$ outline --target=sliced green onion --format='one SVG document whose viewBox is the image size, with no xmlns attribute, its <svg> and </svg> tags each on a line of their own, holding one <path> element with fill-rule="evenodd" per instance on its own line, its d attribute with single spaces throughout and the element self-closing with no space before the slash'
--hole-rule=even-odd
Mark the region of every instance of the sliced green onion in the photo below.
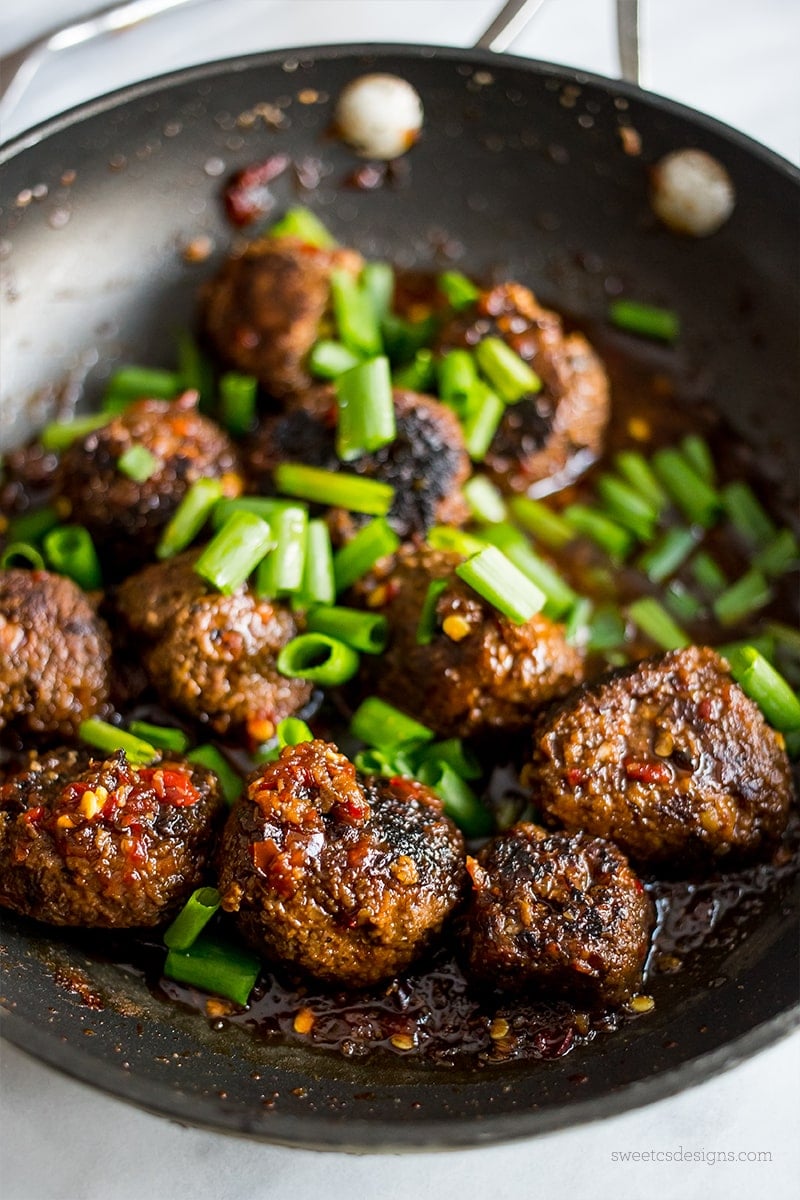
<svg viewBox="0 0 800 1200">
<path fill-rule="evenodd" d="M 666 531 L 653 546 L 640 556 L 636 563 L 637 567 L 654 583 L 662 583 L 672 575 L 690 555 L 696 544 L 696 539 L 693 530 L 675 527 Z"/>
<path fill-rule="evenodd" d="M 746 693 L 760 708 L 765 718 L 774 728 L 784 733 L 800 729 L 800 701 L 782 675 L 752 646 L 747 646 L 729 656 L 729 661 L 732 675 Z"/>
<path fill-rule="evenodd" d="M 164 932 L 164 943 L 170 950 L 185 951 L 189 949 L 220 907 L 221 897 L 217 888 L 203 887 L 194 891 L 180 912 Z"/>
<path fill-rule="evenodd" d="M 212 772 L 217 776 L 223 796 L 229 805 L 233 805 L 242 793 L 243 787 L 243 780 L 230 764 L 223 754 L 214 746 L 210 744 L 204 744 L 190 751 L 186 756 L 188 762 L 204 767 Z"/>
<path fill-rule="evenodd" d="M 237 372 L 229 372 L 222 375 L 219 386 L 220 394 L 220 418 L 226 429 L 235 437 L 241 437 L 250 431 L 255 421 L 257 389 L 258 385 L 255 377 Z"/>
<path fill-rule="evenodd" d="M 442 551 L 450 551 L 460 554 L 466 558 L 475 554 L 485 547 L 486 543 L 483 539 L 452 526 L 433 526 L 428 532 L 426 539 L 429 546 L 434 549 Z"/>
<path fill-rule="evenodd" d="M 153 368 L 132 365 L 120 368 L 110 378 L 106 394 L 120 400 L 126 397 L 129 402 L 142 398 L 171 399 L 181 391 L 182 380 L 176 372 Z"/>
<path fill-rule="evenodd" d="M 491 833 L 493 826 L 492 817 L 465 780 L 445 762 L 429 762 L 422 765 L 418 777 L 441 798 L 445 812 L 468 837 L 483 837 Z"/>
<path fill-rule="evenodd" d="M 256 594 L 263 598 L 272 598 L 299 591 L 303 583 L 307 540 L 308 512 L 303 505 L 287 505 L 274 514 L 269 527 L 272 534 L 272 549 L 259 561 L 255 586 Z M 262 520 L 250 514 L 251 520 Z"/>
<path fill-rule="evenodd" d="M 454 349 L 446 354 L 439 362 L 437 368 L 439 396 L 443 402 L 453 407 L 459 415 L 464 415 L 469 397 L 478 380 L 477 369 L 474 357 L 467 349 Z"/>
<path fill-rule="evenodd" d="M 736 529 L 745 539 L 757 545 L 771 542 L 777 534 L 776 526 L 764 509 L 749 484 L 742 481 L 737 481 L 727 485 L 722 489 L 721 496 L 725 512 Z"/>
<path fill-rule="evenodd" d="M 457 738 L 451 738 L 442 741 L 427 743 L 416 750 L 413 756 L 418 770 L 420 763 L 431 762 L 447 765 L 463 779 L 468 780 L 475 780 L 480 778 L 483 773 L 479 762 L 472 752 L 465 747 L 462 740 Z"/>
<path fill-rule="evenodd" d="M 335 269 L 330 273 L 331 293 L 334 316 L 341 341 L 354 352 L 370 357 L 381 354 L 383 345 L 379 321 L 370 298 L 349 273 L 341 269 Z"/>
<path fill-rule="evenodd" d="M 287 237 L 296 238 L 308 245 L 323 249 L 335 248 L 338 243 L 319 218 L 309 209 L 298 206 L 287 210 L 283 217 L 271 226 L 267 235 L 274 238 Z"/>
<path fill-rule="evenodd" d="M 390 485 L 377 480 L 342 472 L 329 471 L 300 464 L 283 462 L 277 466 L 274 476 L 276 489 L 285 494 L 326 505 L 341 507 L 351 511 L 383 517 L 390 510 L 394 497 L 394 488 Z"/>
<path fill-rule="evenodd" d="M 429 645 L 432 641 L 436 631 L 437 621 L 436 613 L 439 598 L 448 586 L 448 579 L 434 579 L 429 583 L 420 613 L 416 634 L 416 642 L 420 645 Z"/>
<path fill-rule="evenodd" d="M 338 416 L 336 442 L 336 452 L 341 461 L 348 462 L 393 442 L 396 436 L 396 425 L 391 378 L 388 358 L 381 356 L 362 363 L 339 376 L 335 384 L 338 403 Z"/>
<path fill-rule="evenodd" d="M 575 539 L 575 531 L 565 519 L 542 502 L 525 496 L 516 496 L 511 499 L 509 504 L 512 515 L 516 522 L 540 541 L 552 549 L 559 549 Z"/>
<path fill-rule="evenodd" d="M 437 287 L 444 296 L 451 308 L 458 312 L 472 304 L 478 299 L 480 292 L 476 285 L 463 273 L 455 271 L 445 271 L 437 277 Z"/>
<path fill-rule="evenodd" d="M 659 513 L 667 506 L 669 499 L 667 494 L 662 487 L 647 460 L 640 452 L 631 450 L 622 450 L 615 457 L 615 464 L 619 472 L 636 491 L 649 502 L 655 511 Z"/>
<path fill-rule="evenodd" d="M 586 597 L 579 597 L 569 613 L 565 626 L 565 638 L 571 645 L 584 646 L 588 643 L 590 633 L 590 623 L 593 611 L 592 602 Z"/>
<path fill-rule="evenodd" d="M 388 619 L 381 614 L 344 607 L 332 606 L 316 608 L 308 615 L 306 623 L 310 631 L 322 633 L 337 638 L 354 649 L 370 654 L 380 654 L 385 650 L 388 642 Z"/>
<path fill-rule="evenodd" d="M 230 594 L 242 585 L 267 552 L 274 546 L 275 542 L 270 525 L 252 513 L 238 512 L 232 515 L 223 527 L 207 545 L 193 565 L 193 571 L 224 594 Z"/>
<path fill-rule="evenodd" d="M 713 558 L 705 551 L 701 550 L 695 556 L 690 565 L 691 572 L 697 584 L 707 592 L 712 595 L 722 591 L 728 587 L 728 581 L 726 576 Z"/>
<path fill-rule="evenodd" d="M 475 475 L 467 481 L 462 490 L 463 495 L 473 517 L 477 520 L 488 524 L 506 521 L 508 514 L 506 504 L 501 493 L 486 476 Z"/>
<path fill-rule="evenodd" d="M 489 545 L 469 559 L 455 567 L 456 574 L 501 613 L 516 624 L 523 624 L 542 609 L 546 601 L 545 593 L 537 586 L 495 546 Z"/>
<path fill-rule="evenodd" d="M 275 518 L 286 506 L 295 503 L 290 500 L 272 497 L 250 496 L 242 496 L 234 498 L 227 498 L 221 499 L 215 504 L 211 513 L 211 527 L 217 533 L 235 512 L 246 512 L 255 514 L 270 525 Z"/>
<path fill-rule="evenodd" d="M 505 406 L 500 397 L 479 379 L 472 389 L 467 401 L 467 411 L 462 424 L 465 445 L 471 459 L 483 462 L 503 418 Z"/>
<path fill-rule="evenodd" d="M 43 570 L 45 565 L 43 556 L 35 546 L 25 542 L 15 541 L 8 544 L 3 551 L 0 557 L 0 569 L 18 569 Z"/>
<path fill-rule="evenodd" d="M 248 950 L 203 933 L 186 951 L 169 949 L 163 971 L 165 977 L 197 988 L 208 993 L 224 997 L 241 1006 L 246 1006 L 260 971 L 260 960 Z"/>
<path fill-rule="evenodd" d="M 435 732 L 393 706 L 375 696 L 364 699 L 351 718 L 350 730 L 353 735 L 370 746 L 377 747 L 386 753 L 390 753 L 399 747 L 408 743 L 423 743 L 432 742 L 435 738 Z"/>
<path fill-rule="evenodd" d="M 673 581 L 666 590 L 664 594 L 664 600 L 667 608 L 680 622 L 692 622 L 705 615 L 705 608 L 699 599 L 690 592 L 678 581 Z"/>
<path fill-rule="evenodd" d="M 290 746 L 294 746 L 315 740 L 314 735 L 307 723 L 298 718 L 290 717 L 279 722 L 276 729 L 278 744 L 281 749 Z"/>
<path fill-rule="evenodd" d="M 142 444 L 133 444 L 122 453 L 117 461 L 117 469 L 128 478 L 137 483 L 144 483 L 155 475 L 163 466 L 161 460 Z"/>
<path fill-rule="evenodd" d="M 306 608 L 318 605 L 332 605 L 335 599 L 336 589 L 333 565 L 333 555 L 329 530 L 325 520 L 317 519 L 308 522 L 304 571 L 301 587 L 297 599 L 299 605 Z"/>
<path fill-rule="evenodd" d="M 770 602 L 773 594 L 770 586 L 762 573 L 756 569 L 751 569 L 714 600 L 712 607 L 717 620 L 725 627 L 736 625 Z"/>
<path fill-rule="evenodd" d="M 356 534 L 352 540 L 338 550 L 334 556 L 333 565 L 337 593 L 344 591 L 369 571 L 378 560 L 395 552 L 400 547 L 400 540 L 384 518 L 376 518 Z"/>
<path fill-rule="evenodd" d="M 541 380 L 525 360 L 500 338 L 490 336 L 483 339 L 475 348 L 475 356 L 480 369 L 494 389 L 506 403 L 516 403 L 526 395 L 539 392 L 542 386 Z"/>
<path fill-rule="evenodd" d="M 76 441 L 82 439 L 96 430 L 108 424 L 112 417 L 107 413 L 96 413 L 88 416 L 78 417 L 68 422 L 54 422 L 45 426 L 40 435 L 40 442 L 45 451 L 60 452 L 65 450 Z"/>
<path fill-rule="evenodd" d="M 625 528 L 630 530 L 640 541 L 649 542 L 653 537 L 658 516 L 658 511 L 632 487 L 626 482 L 611 474 L 601 474 L 597 482 L 597 490 L 605 508 L 614 519 Z"/>
<path fill-rule="evenodd" d="M 705 439 L 696 434 L 691 434 L 684 437 L 681 443 L 681 451 L 686 459 L 698 475 L 713 488 L 716 482 L 716 469 L 711 451 Z"/>
<path fill-rule="evenodd" d="M 671 343 L 676 341 L 680 332 L 680 319 L 674 311 L 627 299 L 620 299 L 609 304 L 608 315 L 610 322 L 621 329 L 646 337 Z"/>
<path fill-rule="evenodd" d="M 716 491 L 698 474 L 679 451 L 673 448 L 662 448 L 655 453 L 652 461 L 655 472 L 676 505 L 689 521 L 707 528 L 713 525 L 720 509 L 720 498 Z"/>
<path fill-rule="evenodd" d="M 395 762 L 381 751 L 371 748 L 360 750 L 353 758 L 353 762 L 358 772 L 365 775 L 376 775 L 390 778 L 400 773 Z"/>
<path fill-rule="evenodd" d="M 78 732 L 81 740 L 91 746 L 101 750 L 108 754 L 121 750 L 125 752 L 128 762 L 135 767 L 148 765 L 157 757 L 157 750 L 151 743 L 111 724 L 96 718 L 89 718 L 80 723 Z"/>
<path fill-rule="evenodd" d="M 295 637 L 282 648 L 277 658 L 277 670 L 286 677 L 306 679 L 324 686 L 333 686 L 344 683 L 354 676 L 359 666 L 358 652 L 337 639 L 320 633 L 306 633 Z"/>
<path fill-rule="evenodd" d="M 634 540 L 632 534 L 617 523 L 597 510 L 581 504 L 572 504 L 563 511 L 563 519 L 572 527 L 575 532 L 592 540 L 614 560 L 620 561 L 626 557 L 632 548 Z"/>
<path fill-rule="evenodd" d="M 174 395 L 183 390 L 195 390 L 199 396 L 199 408 L 205 413 L 211 409 L 214 398 L 215 386 L 214 371 L 209 359 L 203 354 L 194 338 L 186 330 L 178 334 L 177 348 L 178 366 L 175 391 L 170 395 Z"/>
<path fill-rule="evenodd" d="M 755 637 L 749 638 L 730 643 L 715 646 L 716 652 L 722 657 L 730 661 L 739 654 L 741 650 L 747 647 L 755 650 L 774 665 L 776 646 L 775 638 L 766 633 Z"/>
<path fill-rule="evenodd" d="M 485 529 L 483 535 L 486 541 L 500 549 L 504 554 L 545 596 L 544 614 L 553 619 L 558 619 L 571 609 L 578 599 L 577 595 L 552 566 L 536 554 L 524 534 L 508 523 L 498 523 Z"/>
<path fill-rule="evenodd" d="M 604 605 L 597 608 L 589 621 L 587 647 L 589 651 L 598 653 L 615 649 L 624 643 L 626 636 L 626 624 L 618 608 L 612 605 Z"/>
<path fill-rule="evenodd" d="M 385 314 L 381 322 L 381 332 L 385 351 L 393 364 L 400 365 L 411 360 L 417 351 L 429 345 L 435 336 L 437 329 L 437 318 L 432 314 L 416 322 L 407 321 L 393 313 Z"/>
<path fill-rule="evenodd" d="M 205 525 L 212 511 L 222 495 L 222 483 L 219 479 L 203 478 L 194 482 L 190 487 L 162 533 L 156 549 L 156 557 L 161 560 L 172 557 L 189 546 Z"/>
<path fill-rule="evenodd" d="M 61 525 L 51 530 L 43 539 L 44 554 L 49 565 L 56 571 L 69 577 L 87 592 L 102 586 L 102 571 L 93 541 L 87 529 L 78 525 Z"/>
<path fill-rule="evenodd" d="M 784 651 L 791 656 L 800 660 L 800 630 L 778 621 L 767 621 L 765 625 L 765 631 L 774 638 L 780 649 Z"/>
<path fill-rule="evenodd" d="M 156 748 L 179 754 L 184 754 L 191 744 L 191 740 L 185 732 L 177 728 L 161 726 L 138 720 L 132 720 L 129 725 L 130 732 Z"/>
<path fill-rule="evenodd" d="M 433 354 L 431 350 L 424 348 L 416 352 L 412 361 L 396 371 L 393 377 L 395 387 L 406 389 L 419 393 L 429 393 L 433 391 L 436 381 L 436 373 L 434 365 Z"/>
<path fill-rule="evenodd" d="M 800 547 L 794 534 L 790 529 L 784 528 L 761 550 L 752 558 L 752 565 L 769 577 L 777 577 L 795 568 L 800 560 Z"/>
<path fill-rule="evenodd" d="M 357 366 L 362 360 L 360 356 L 338 341 L 327 339 L 321 339 L 313 346 L 307 361 L 308 370 L 314 377 L 331 380 Z"/>
<path fill-rule="evenodd" d="M 61 518 L 55 508 L 48 506 L 12 518 L 9 523 L 7 533 L 9 541 L 16 541 L 28 543 L 35 543 L 40 541 L 46 533 L 60 523 Z"/>
<path fill-rule="evenodd" d="M 652 597 L 643 597 L 630 604 L 627 611 L 630 618 L 645 635 L 656 644 L 665 650 L 679 649 L 690 645 L 690 639 L 683 629 L 677 624 L 659 601 Z"/>
<path fill-rule="evenodd" d="M 360 281 L 362 289 L 370 299 L 373 309 L 380 319 L 384 317 L 391 311 L 394 296 L 395 284 L 395 277 L 393 267 L 387 262 L 372 261 L 365 264 L 361 274 Z"/>
</svg>

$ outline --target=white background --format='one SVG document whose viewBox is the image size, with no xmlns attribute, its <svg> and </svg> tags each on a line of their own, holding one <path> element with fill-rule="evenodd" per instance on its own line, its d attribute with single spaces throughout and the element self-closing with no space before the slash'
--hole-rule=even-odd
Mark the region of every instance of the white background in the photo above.
<svg viewBox="0 0 800 1200">
<path fill-rule="evenodd" d="M 554 1194 L 616 1200 L 652 1195 L 662 1200 L 794 1198 L 800 1171 L 800 1037 L 799 1032 L 739 1068 L 682 1095 L 622 1117 L 513 1146 L 436 1155 L 354 1157 L 274 1148 L 193 1130 L 144 1114 L 62 1077 L 4 1044 L 0 1047 L 0 1200 L 145 1200 L 179 1195 L 186 1200 L 261 1200 L 268 1197 L 383 1200 L 524 1199 Z M 411 41 L 470 45 L 500 5 L 482 0 L 203 0 L 197 6 L 162 17 L 109 43 L 68 52 L 41 72 L 20 108 L 2 127 L 5 137 L 80 100 L 161 70 L 250 50 L 331 41 Z M 800 4 L 791 0 L 643 0 L 646 86 L 726 120 L 796 162 L 800 155 Z M 513 48 L 515 52 L 614 75 L 617 71 L 612 0 L 550 0 Z M 0 44 L 3 54 L 74 16 L 97 9 L 102 0 L 18 0 L 0 9 Z M 771 1163 L 692 1164 L 612 1163 L 613 1150 L 672 1151 L 769 1151 Z"/>
</svg>

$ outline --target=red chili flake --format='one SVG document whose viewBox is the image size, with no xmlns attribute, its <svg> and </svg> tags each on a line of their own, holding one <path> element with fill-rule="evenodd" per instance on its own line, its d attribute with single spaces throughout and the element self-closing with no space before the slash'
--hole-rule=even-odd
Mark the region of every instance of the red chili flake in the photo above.
<svg viewBox="0 0 800 1200">
<path fill-rule="evenodd" d="M 22 815 L 22 819 L 29 824 L 35 824 L 40 820 L 44 812 L 44 808 L 41 806 L 36 806 L 29 809 L 24 813 Z"/>
<path fill-rule="evenodd" d="M 286 170 L 290 162 L 289 156 L 285 154 L 277 154 L 260 163 L 253 164 L 234 174 L 226 186 L 223 196 L 226 213 L 230 221 L 237 226 L 244 226 L 265 215 L 274 207 L 275 199 L 269 188 L 269 184 Z"/>
<path fill-rule="evenodd" d="M 285 897 L 291 896 L 296 891 L 291 870 L 283 853 L 272 839 L 267 839 L 253 844 L 251 850 L 254 865 L 256 870 L 266 878 L 270 886 L 276 894 Z"/>
<path fill-rule="evenodd" d="M 586 772 L 580 768 L 569 768 L 566 772 L 566 779 L 569 786 L 574 788 L 584 784 L 587 780 L 588 776 Z"/>
<path fill-rule="evenodd" d="M 714 704 L 710 697 L 704 697 L 698 705 L 698 715 L 702 721 L 708 721 L 712 719 L 714 715 Z"/>
<path fill-rule="evenodd" d="M 336 819 L 347 823 L 360 824 L 368 818 L 370 813 L 369 805 L 366 800 L 355 795 L 350 795 L 336 803 L 333 812 Z"/>
<path fill-rule="evenodd" d="M 200 794 L 194 786 L 188 773 L 181 770 L 157 767 L 144 769 L 139 772 L 139 779 L 153 789 L 161 803 L 179 807 L 188 807 L 194 805 L 200 798 Z"/>
<path fill-rule="evenodd" d="M 628 778 L 640 782 L 650 784 L 661 784 L 666 785 L 672 781 L 672 770 L 664 763 L 639 761 L 627 758 L 623 762 L 624 769 Z"/>
</svg>

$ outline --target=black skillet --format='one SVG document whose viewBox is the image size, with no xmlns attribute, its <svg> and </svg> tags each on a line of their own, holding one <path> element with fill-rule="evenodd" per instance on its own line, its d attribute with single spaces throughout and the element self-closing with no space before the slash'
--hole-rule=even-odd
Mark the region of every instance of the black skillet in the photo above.
<svg viewBox="0 0 800 1200">
<path fill-rule="evenodd" d="M 544 300 L 574 313 L 591 327 L 605 309 L 604 279 L 616 278 L 628 294 L 676 308 L 686 331 L 674 362 L 686 396 L 714 396 L 758 452 L 800 457 L 800 413 L 796 404 L 798 281 L 798 172 L 733 130 L 637 88 L 551 65 L 481 52 L 422 47 L 342 46 L 268 53 L 185 71 L 88 104 L 16 140 L 2 152 L 3 373 L 2 432 L 8 446 L 53 410 L 52 380 L 83 381 L 90 399 L 117 362 L 172 362 L 175 329 L 190 322 L 198 285 L 223 258 L 231 236 L 220 206 L 220 176 L 277 151 L 321 160 L 330 171 L 310 200 L 341 241 L 406 265 L 435 263 L 444 246 L 463 246 L 463 268 L 530 281 Z M 654 1013 L 557 1061 L 443 1072 L 398 1059 L 355 1062 L 293 1046 L 264 1044 L 240 1029 L 212 1030 L 208 1021 L 157 998 L 120 964 L 98 960 L 78 943 L 7 917 L 2 935 L 4 1036 L 50 1064 L 147 1109 L 210 1128 L 291 1144 L 342 1149 L 472 1145 L 531 1135 L 615 1113 L 670 1094 L 731 1066 L 786 1033 L 797 1020 L 798 902 L 787 884 L 774 883 L 752 910 L 743 905 L 735 938 L 706 942 L 681 973 L 656 980 Z M 360 193 L 340 186 L 355 164 L 347 151 L 326 136 L 334 97 L 351 77 L 376 67 L 410 79 L 425 101 L 426 133 L 410 156 L 408 186 Z M 701 241 L 679 239 L 654 224 L 646 198 L 646 166 L 671 149 L 702 146 L 725 163 L 738 189 L 735 215 L 717 235 Z M 278 132 L 237 117 L 285 97 L 287 123 Z M 183 248 L 202 234 L 214 240 L 214 255 L 201 265 L 187 263 Z M 620 123 L 630 123 L 642 137 L 642 157 L 623 154 Z M 284 177 L 275 186 L 279 207 L 298 200 Z"/>
</svg>

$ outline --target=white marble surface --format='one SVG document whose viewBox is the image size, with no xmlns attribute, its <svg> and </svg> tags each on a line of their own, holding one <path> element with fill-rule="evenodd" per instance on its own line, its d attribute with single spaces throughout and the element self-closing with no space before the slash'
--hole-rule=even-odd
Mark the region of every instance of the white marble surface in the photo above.
<svg viewBox="0 0 800 1200">
<path fill-rule="evenodd" d="M 646 1194 L 669 1200 L 783 1198 L 795 1197 L 800 1168 L 800 1037 L 800 1032 L 730 1072 L 679 1096 L 608 1121 L 513 1146 L 438 1155 L 352 1157 L 273 1148 L 188 1129 L 138 1111 L 62 1077 L 4 1043 L 0 1048 L 0 1199 L 5 1200 L 141 1200 L 180 1193 L 191 1200 L 258 1200 L 287 1195 L 341 1200 L 352 1194 L 383 1200 L 490 1196 L 495 1200 L 559 1193 L 619 1200 Z M 479 34 L 497 6 L 487 0 L 206 0 L 193 11 L 178 12 L 103 45 L 72 51 L 40 73 L 17 114 L 3 124 L 3 137 L 85 98 L 144 75 L 245 50 L 331 41 L 406 40 L 467 44 Z M 643 0 L 647 86 L 724 119 L 796 162 L 800 155 L 800 4 L 789 0 Z M 550 0 L 514 48 L 516 52 L 612 74 L 616 71 L 611 0 Z M 3 53 L 76 15 L 96 9 L 101 0 L 29 0 L 0 8 L 0 43 Z M 705 1152 L 705 1162 L 613 1161 L 614 1152 L 680 1151 Z M 714 1153 L 760 1154 L 763 1161 L 709 1162 Z"/>
</svg>

